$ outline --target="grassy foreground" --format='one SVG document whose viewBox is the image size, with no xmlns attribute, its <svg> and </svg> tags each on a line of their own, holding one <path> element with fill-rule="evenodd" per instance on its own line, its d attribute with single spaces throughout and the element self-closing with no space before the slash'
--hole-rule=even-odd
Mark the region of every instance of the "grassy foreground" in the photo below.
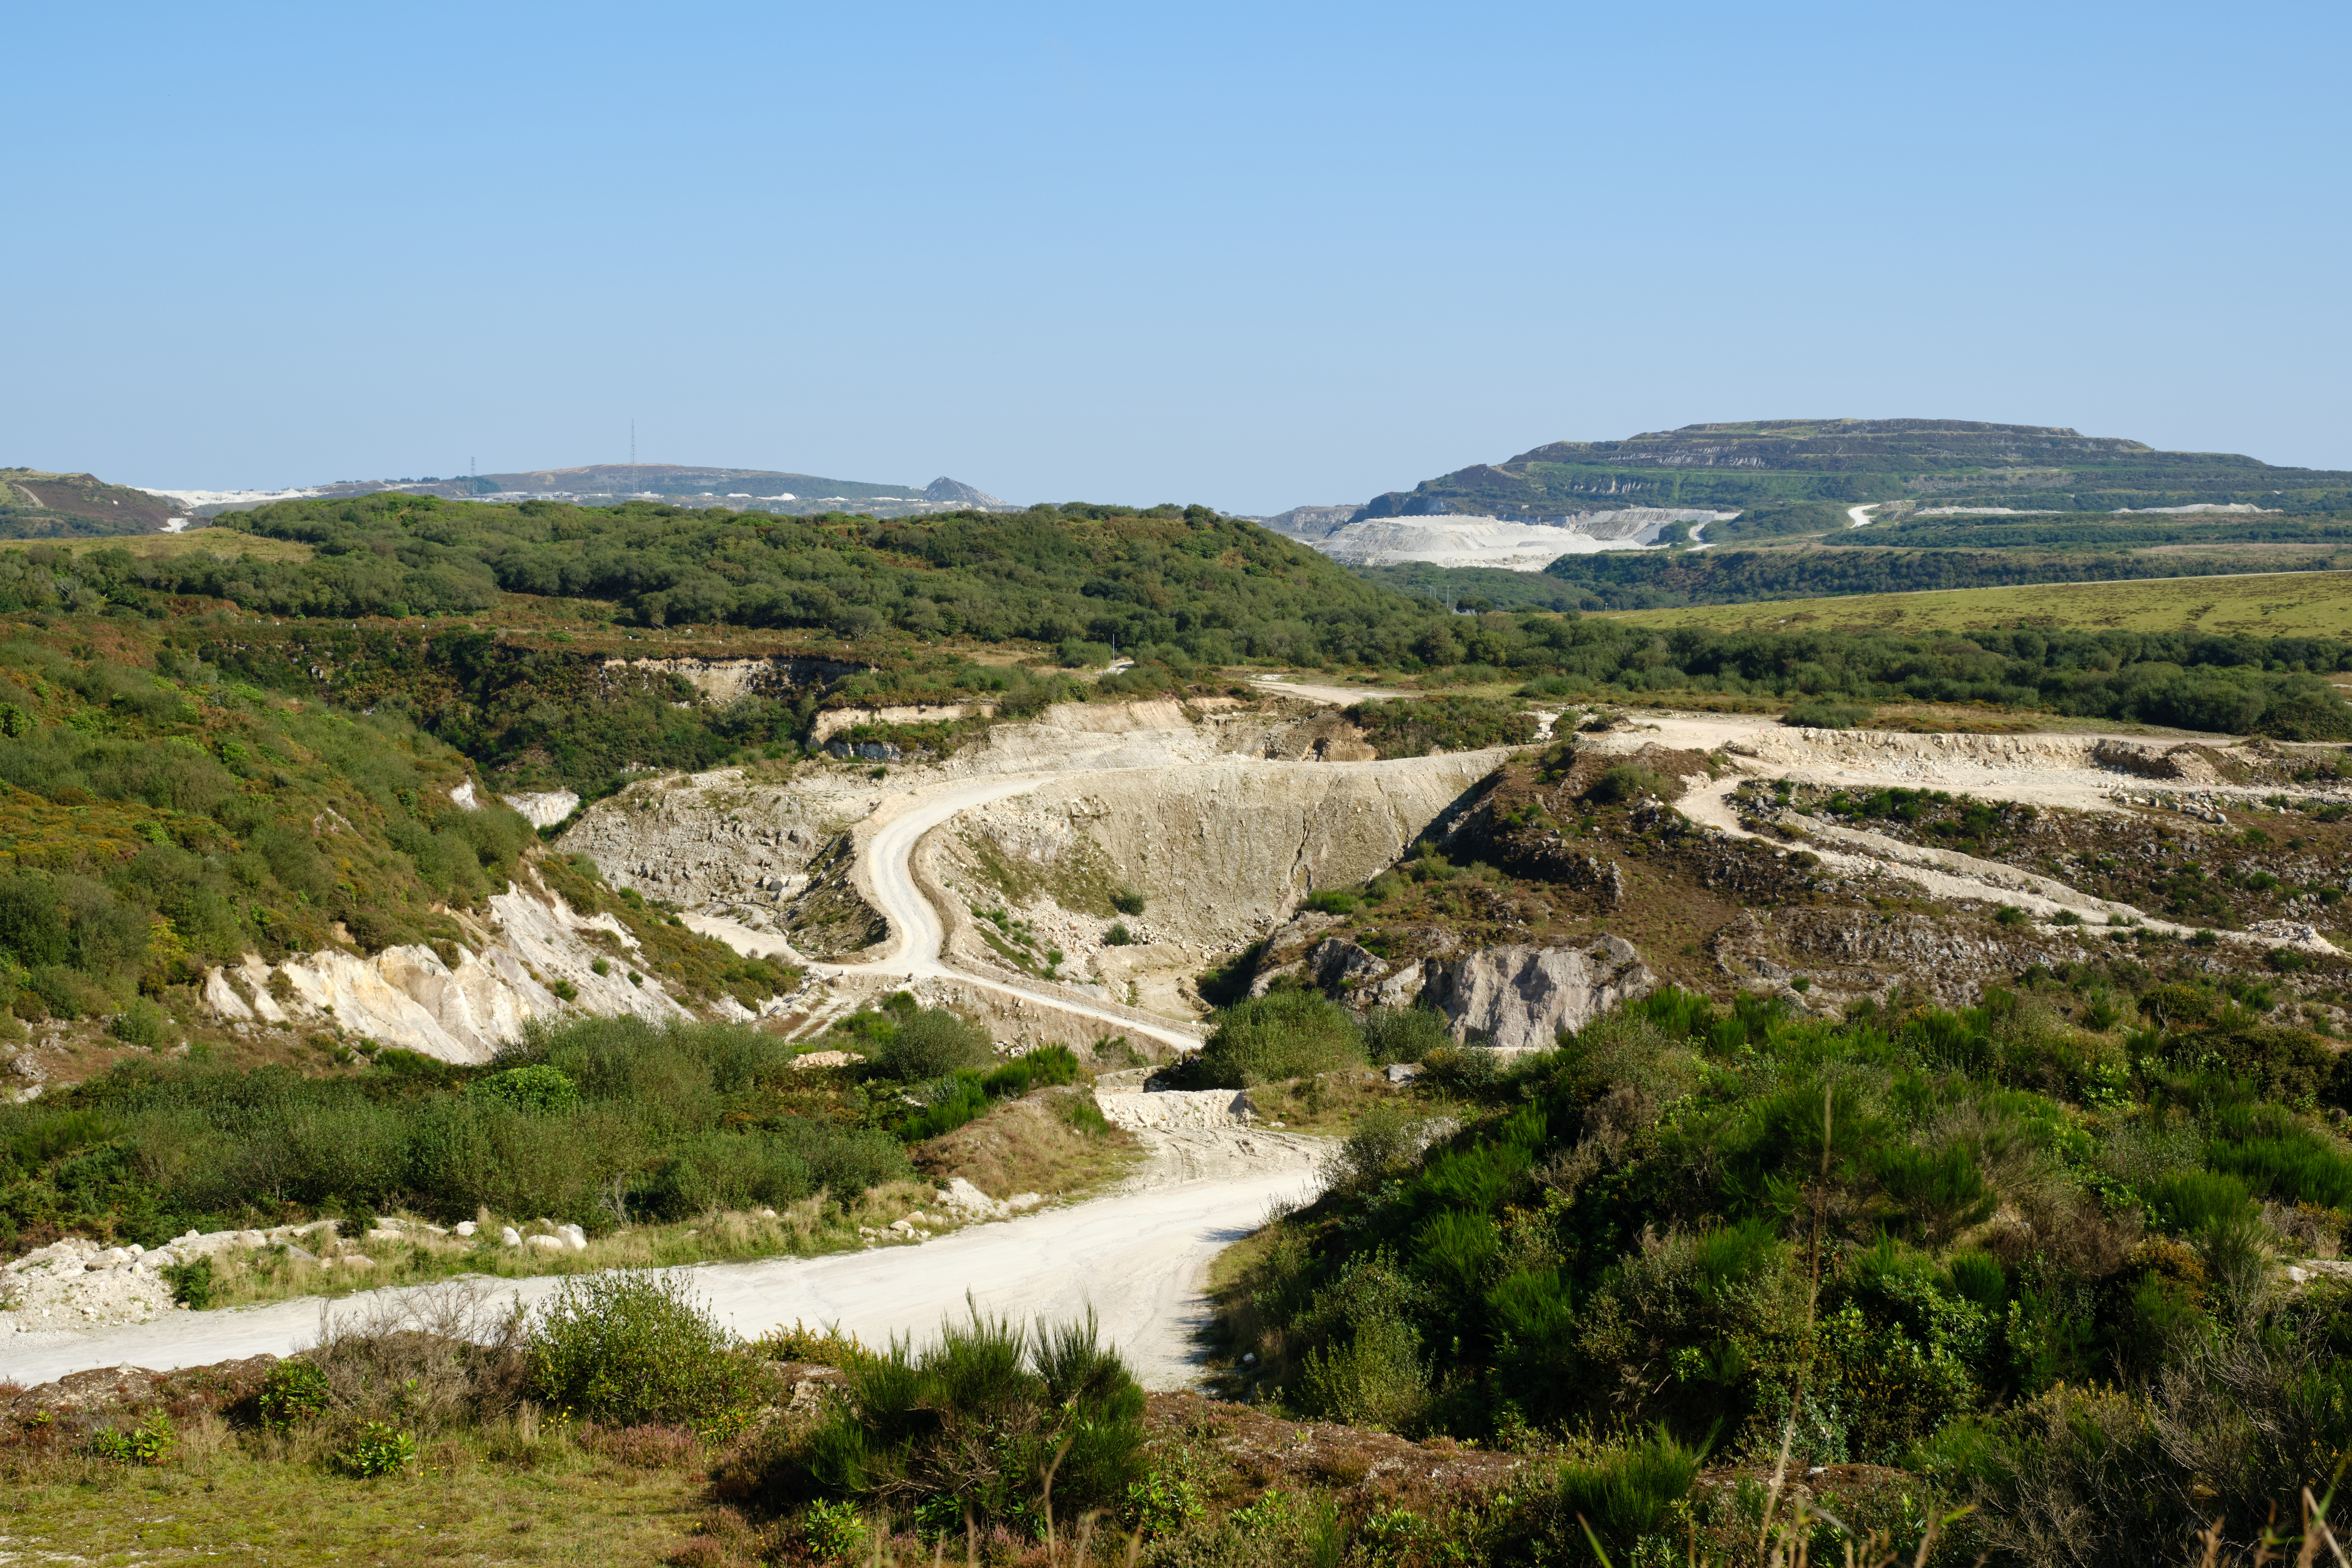
<svg viewBox="0 0 2352 1568">
<path fill-rule="evenodd" d="M 2296 573 L 2264 575 L 2073 584 L 1876 595 L 1621 612 L 1607 618 L 1636 626 L 1702 628 L 1718 633 L 1852 629 L 1898 632 L 1966 631 L 2018 626 L 2263 637 L 2352 637 L 2352 573 Z"/>
</svg>

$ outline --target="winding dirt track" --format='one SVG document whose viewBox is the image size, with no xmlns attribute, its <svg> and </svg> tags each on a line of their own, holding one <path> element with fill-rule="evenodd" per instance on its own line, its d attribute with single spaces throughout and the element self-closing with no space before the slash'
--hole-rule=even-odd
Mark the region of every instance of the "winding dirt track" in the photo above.
<svg viewBox="0 0 2352 1568">
<path fill-rule="evenodd" d="M 1149 1388 L 1185 1387 L 1198 1375 L 1192 1336 L 1207 1311 L 1199 1287 L 1211 1258 L 1262 1224 L 1270 1201 L 1307 1196 L 1313 1173 L 1294 1143 L 1287 1158 L 1279 1145 L 1253 1174 L 1110 1197 L 973 1227 L 926 1242 L 808 1259 L 787 1258 L 684 1269 L 718 1320 L 747 1338 L 781 1324 L 835 1324 L 875 1346 L 898 1334 L 928 1339 L 944 1318 L 964 1314 L 967 1296 L 982 1311 L 1059 1321 L 1095 1309 L 1107 1339 L 1120 1348 Z M 0 1346 L 0 1375 L 29 1385 L 84 1369 L 129 1363 L 163 1371 L 264 1353 L 290 1354 L 318 1342 L 324 1308 L 340 1319 L 416 1296 L 415 1289 L 361 1292 L 330 1304 L 316 1297 L 243 1310 L 172 1313 L 152 1322 L 86 1333 L 42 1332 L 14 1336 Z M 482 1280 L 501 1303 L 510 1295 L 529 1307 L 551 1295 L 558 1279 Z"/>
<path fill-rule="evenodd" d="M 888 923 L 892 943 L 884 957 L 856 965 L 813 965 L 821 973 L 944 977 L 1101 1022 L 1119 1033 L 1139 1034 L 1182 1050 L 1199 1046 L 1201 1032 L 1175 1022 L 1155 1024 L 1140 1020 L 1131 1012 L 1092 1006 L 1066 995 L 954 970 L 940 958 L 946 934 L 940 912 L 918 886 L 910 862 L 924 836 L 962 811 L 1037 787 L 1049 780 L 1068 781 L 1086 773 L 1041 773 L 952 785 L 923 793 L 897 809 L 866 844 L 862 868 L 871 900 Z"/>
</svg>

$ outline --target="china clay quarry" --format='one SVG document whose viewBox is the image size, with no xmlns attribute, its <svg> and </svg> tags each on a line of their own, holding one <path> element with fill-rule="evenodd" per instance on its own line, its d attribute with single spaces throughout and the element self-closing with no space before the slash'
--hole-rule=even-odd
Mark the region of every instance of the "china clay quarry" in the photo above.
<svg viewBox="0 0 2352 1568">
<path fill-rule="evenodd" d="M 568 1012 L 754 1016 L 797 1037 L 895 987 L 984 1016 L 1006 1044 L 1091 1043 L 1126 1032 L 1158 1056 L 1192 1037 L 1213 1001 L 1284 985 L 1309 985 L 1359 1007 L 1427 1005 L 1465 1043 L 1532 1047 L 1664 980 L 1711 992 L 1768 991 L 1807 1011 L 1906 992 L 1958 1003 L 2022 970 L 2076 962 L 2119 932 L 2215 931 L 2206 963 L 2254 971 L 2300 994 L 2332 994 L 2343 960 L 2308 921 L 2320 896 L 2294 856 L 2243 826 L 2288 811 L 2330 817 L 2334 774 L 2283 797 L 2282 784 L 2315 776 L 2287 747 L 2088 735 L 1970 736 L 1807 731 L 1710 717 L 1622 719 L 1549 746 L 1378 760 L 1339 710 L 1303 701 L 1217 700 L 1057 706 L 1030 722 L 997 722 L 946 756 L 894 747 L 888 765 L 857 754 L 645 780 L 579 814 L 551 850 L 592 861 L 605 881 L 744 952 L 798 966 L 776 995 L 681 1002 L 659 974 L 629 968 L 638 939 L 610 913 L 583 915 L 533 869 L 466 923 L 469 941 L 358 957 L 331 952 L 213 972 L 205 997 L 224 1016 L 255 1028 L 329 1019 L 347 1032 L 455 1060 L 482 1060 L 530 1020 Z M 911 881 L 939 915 L 935 952 L 892 928 L 875 894 L 877 877 Z M 878 858 L 883 827 L 945 791 L 986 797 Z M 2229 868 L 2193 909 L 2170 866 L 2189 854 Z M 1926 812 L 1873 821 L 1852 800 L 1895 788 L 1918 795 Z M 2324 819 L 2291 839 L 2303 859 L 2334 864 L 2312 837 L 2342 831 Z M 2283 946 L 2309 958 L 2289 977 L 2266 955 Z"/>
</svg>

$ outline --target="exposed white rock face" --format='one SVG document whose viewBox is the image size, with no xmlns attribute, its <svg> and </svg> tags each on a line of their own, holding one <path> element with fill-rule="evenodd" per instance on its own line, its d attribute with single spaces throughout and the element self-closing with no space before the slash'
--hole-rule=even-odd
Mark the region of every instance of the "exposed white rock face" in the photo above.
<svg viewBox="0 0 2352 1568">
<path fill-rule="evenodd" d="M 691 1016 L 648 973 L 641 986 L 628 984 L 625 963 L 597 975 L 593 965 L 607 950 L 583 938 L 590 931 L 610 933 L 625 952 L 636 948 L 635 939 L 609 913 L 583 919 L 534 879 L 530 889 L 510 883 L 508 892 L 493 896 L 478 949 L 459 945 L 454 967 L 425 945 L 394 947 L 365 960 L 340 951 L 300 955 L 272 968 L 254 954 L 235 969 L 208 970 L 202 994 L 208 1006 L 230 1021 L 295 1022 L 329 1018 L 351 1034 L 451 1061 L 483 1062 L 531 1019 L 552 1017 L 569 1010 L 608 1016 L 629 1013 L 656 1022 Z M 566 982 L 577 996 L 567 1004 L 551 988 Z M 273 979 L 285 996 L 272 995 Z"/>
<path fill-rule="evenodd" d="M 1371 519 L 1348 522 L 1310 542 L 1310 546 L 1346 564 L 1367 565 L 1417 561 L 1460 566 L 1484 566 L 1533 572 L 1566 554 L 1654 545 L 1665 527 L 1674 522 L 1703 523 L 1737 517 L 1738 513 L 1694 509 L 1628 508 L 1582 512 L 1536 524 L 1483 516 L 1453 513 Z"/>
<path fill-rule="evenodd" d="M 452 805 L 469 811 L 481 809 L 481 803 L 477 797 L 473 780 L 469 776 L 449 794 Z"/>
<path fill-rule="evenodd" d="M 522 816 L 537 828 L 545 828 L 562 822 L 579 807 L 581 797 L 568 789 L 501 795 L 501 800 Z"/>
<path fill-rule="evenodd" d="M 1506 1047 L 1549 1047 L 1560 1028 L 1578 1029 L 1621 1003 L 1646 994 L 1655 981 L 1630 942 L 1607 935 L 1585 950 L 1515 945 L 1486 949 L 1459 959 L 1428 959 L 1423 965 L 1423 996 L 1445 1017 L 1455 1038 Z"/>
</svg>

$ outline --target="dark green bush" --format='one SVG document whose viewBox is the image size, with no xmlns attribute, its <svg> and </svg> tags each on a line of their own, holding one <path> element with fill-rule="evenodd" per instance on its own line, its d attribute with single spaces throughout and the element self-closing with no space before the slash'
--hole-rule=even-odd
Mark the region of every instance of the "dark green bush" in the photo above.
<svg viewBox="0 0 2352 1568">
<path fill-rule="evenodd" d="M 211 1308 L 217 1287 L 214 1260 L 208 1257 L 200 1257 L 183 1262 L 165 1266 L 160 1272 L 172 1291 L 174 1301 L 194 1310 L 203 1310 Z"/>
<path fill-rule="evenodd" d="M 1121 888 L 1113 892 L 1110 900 L 1115 910 L 1123 915 L 1139 916 L 1144 912 L 1146 905 L 1145 895 L 1139 890 L 1130 888 Z"/>
<path fill-rule="evenodd" d="M 1660 1534 L 1669 1522 L 1675 1504 L 1687 1495 L 1700 1468 L 1702 1452 L 1684 1447 L 1661 1427 L 1645 1439 L 1634 1441 L 1589 1463 L 1572 1462 L 1561 1467 L 1555 1502 L 1560 1514 L 1589 1530 L 1603 1549 L 1622 1557 L 1632 1554 L 1643 1538 Z"/>
<path fill-rule="evenodd" d="M 467 1087 L 467 1095 L 499 1101 L 520 1110 L 542 1113 L 568 1110 L 579 1104 L 579 1090 L 569 1076 L 558 1068 L 542 1063 L 509 1068 L 477 1080 Z"/>
<path fill-rule="evenodd" d="M 1867 724 L 1875 714 L 1870 706 L 1834 702 L 1801 702 L 1790 707 L 1780 721 L 1787 726 L 1837 730 L 1858 728 Z"/>
<path fill-rule="evenodd" d="M 888 1038 L 881 1041 L 868 1055 L 868 1067 L 880 1076 L 908 1082 L 927 1080 L 985 1065 L 993 1056 L 992 1043 L 987 1030 L 944 1009 L 921 1009 L 907 1016 Z"/>
<path fill-rule="evenodd" d="M 894 1340 L 887 1351 L 860 1356 L 845 1366 L 845 1395 L 796 1451 L 787 1454 L 768 1477 L 770 1489 L 787 1497 L 812 1493 L 911 1514 L 933 1500 L 945 1500 L 982 1524 L 1043 1516 L 1044 1478 L 1051 1471 L 1053 1508 L 1065 1520 L 1087 1509 L 1120 1506 L 1144 1473 L 1144 1394 L 1115 1349 L 1102 1344 L 1095 1317 L 1030 1334 L 1008 1320 L 986 1318 L 974 1310 L 969 1322 L 943 1322 L 939 1341 L 917 1352 L 908 1342 Z"/>
<path fill-rule="evenodd" d="M 1237 1003 L 1216 1015 L 1216 1024 L 1196 1061 L 1195 1073 L 1202 1086 L 1240 1088 L 1336 1070 L 1366 1062 L 1360 1030 L 1346 1011 L 1315 992 L 1277 991 Z"/>
<path fill-rule="evenodd" d="M 1368 1011 L 1361 1025 L 1362 1040 L 1373 1064 L 1420 1063 L 1432 1051 L 1454 1043 L 1444 1016 L 1431 1008 L 1375 1006 Z"/>
</svg>

